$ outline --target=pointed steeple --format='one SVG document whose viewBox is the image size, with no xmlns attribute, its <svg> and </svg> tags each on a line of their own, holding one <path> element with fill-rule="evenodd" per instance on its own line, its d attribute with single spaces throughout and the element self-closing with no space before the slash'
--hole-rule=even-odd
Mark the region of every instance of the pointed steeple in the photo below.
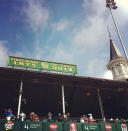
<svg viewBox="0 0 128 131">
<path fill-rule="evenodd" d="M 112 41 L 112 36 L 111 35 L 108 27 L 107 26 L 108 30 L 110 39 L 110 61 L 114 59 L 122 57 L 120 52 L 116 46 L 113 40 Z"/>
<path fill-rule="evenodd" d="M 111 70 L 113 77 L 114 80 L 124 80 L 128 79 L 128 63 L 126 59 L 122 57 L 120 52 L 116 46 L 113 40 L 112 41 L 112 37 L 111 35 L 108 27 L 107 26 L 108 30 L 110 39 L 110 60 L 108 64 L 107 63 L 107 67 L 110 71 Z"/>
</svg>

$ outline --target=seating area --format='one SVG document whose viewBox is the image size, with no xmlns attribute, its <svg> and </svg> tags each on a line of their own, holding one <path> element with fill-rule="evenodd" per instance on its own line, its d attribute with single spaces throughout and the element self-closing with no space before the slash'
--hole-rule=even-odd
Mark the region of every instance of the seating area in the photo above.
<svg viewBox="0 0 128 131">
<path fill-rule="evenodd" d="M 1 93 L 0 97 L 1 99 L 0 103 L 1 107 L 0 116 L 0 131 L 62 131 L 108 131 L 127 131 L 128 121 L 123 119 L 127 119 L 127 111 L 128 107 L 127 102 L 128 94 L 125 90 L 127 87 L 127 82 L 106 80 L 91 78 L 64 75 L 47 73 L 41 73 L 34 71 L 27 71 L 15 69 L 1 68 L 0 71 L 0 76 L 3 76 L 0 80 Z M 91 117 L 90 113 L 93 113 L 94 121 L 88 120 L 93 117 Z M 19 81 L 23 73 L 24 81 Z M 101 120 L 106 117 L 110 120 Z M 23 91 L 18 88 L 23 86 Z M 62 82 L 60 78 L 63 78 L 63 82 Z M 62 101 L 63 97 L 66 99 Z M 85 118 L 84 114 L 88 116 Z M 114 120 L 109 118 L 113 117 Z M 17 102 L 20 106 L 17 106 Z M 22 93 L 22 98 L 20 97 Z M 118 117 L 119 119 L 115 119 Z M 52 113 L 48 112 L 51 111 Z"/>
</svg>

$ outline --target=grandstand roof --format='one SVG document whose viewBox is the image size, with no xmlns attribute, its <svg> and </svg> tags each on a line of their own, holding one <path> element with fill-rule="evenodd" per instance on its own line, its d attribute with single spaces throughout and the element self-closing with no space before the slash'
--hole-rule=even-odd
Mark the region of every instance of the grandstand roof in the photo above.
<svg viewBox="0 0 128 131">
<path fill-rule="evenodd" d="M 128 105 L 126 101 L 125 103 L 125 99 L 127 99 L 128 93 L 128 88 L 127 90 L 128 85 L 128 81 L 119 81 L 111 80 L 96 78 L 64 74 L 49 72 L 38 71 L 36 70 L 23 69 L 4 67 L 0 67 L 0 99 L 4 99 L 6 101 L 1 101 L 0 104 L 2 108 L 2 109 L 7 108 L 14 108 L 15 113 L 17 111 L 18 99 L 18 94 L 20 85 L 20 81 L 23 80 L 23 94 L 22 109 L 26 111 L 24 112 L 30 113 L 28 112 L 34 111 L 42 115 L 47 114 L 48 110 L 56 114 L 63 111 L 62 110 L 61 93 L 61 88 L 62 84 L 64 85 L 65 89 L 66 111 L 66 112 L 70 112 L 72 115 L 76 115 L 77 116 L 84 113 L 84 114 L 91 113 L 95 114 L 96 118 L 101 116 L 100 111 L 98 98 L 97 93 L 97 89 L 100 88 L 101 98 L 102 96 L 103 105 L 105 112 L 105 116 L 106 114 L 109 118 L 110 115 L 116 116 L 117 114 L 121 116 L 124 116 L 126 110 L 128 113 Z"/>
</svg>

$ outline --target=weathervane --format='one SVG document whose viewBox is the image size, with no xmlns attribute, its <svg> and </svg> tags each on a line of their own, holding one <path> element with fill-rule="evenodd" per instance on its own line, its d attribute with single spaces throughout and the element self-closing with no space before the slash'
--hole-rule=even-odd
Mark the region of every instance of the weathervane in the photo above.
<svg viewBox="0 0 128 131">
<path fill-rule="evenodd" d="M 117 9 L 116 2 L 113 0 L 106 0 L 106 7 L 109 8 L 113 21 L 118 35 L 119 39 L 123 49 L 126 59 L 128 62 L 128 57 L 124 44 L 119 31 L 116 21 L 112 12 L 112 9 L 115 9 L 113 10 Z"/>
</svg>

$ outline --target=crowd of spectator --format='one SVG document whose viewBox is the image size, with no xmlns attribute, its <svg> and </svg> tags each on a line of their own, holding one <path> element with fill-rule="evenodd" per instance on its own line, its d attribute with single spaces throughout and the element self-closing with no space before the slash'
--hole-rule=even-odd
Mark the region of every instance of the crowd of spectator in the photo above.
<svg viewBox="0 0 128 131">
<path fill-rule="evenodd" d="M 84 115 L 80 117 L 80 123 L 94 123 L 95 121 L 92 115 L 93 114 L 88 114 L 88 118 L 87 115 Z"/>
<path fill-rule="evenodd" d="M 64 122 L 73 121 L 73 118 L 71 118 L 70 113 L 66 113 L 62 114 L 60 112 L 56 118 L 57 118 L 57 121 L 62 122 L 63 121 Z M 86 115 L 81 116 L 79 120 L 81 124 L 82 123 L 89 123 L 87 122 L 91 123 L 95 122 L 94 117 L 93 119 L 92 114 L 88 114 L 88 116 Z M 5 109 L 5 112 L 6 118 L 8 121 L 13 119 L 17 119 L 17 118 L 14 114 L 13 116 L 13 112 L 12 109 Z M 29 120 L 34 121 L 39 121 L 40 118 L 38 116 L 35 112 L 31 112 L 29 116 Z M 22 121 L 24 121 L 26 118 L 26 114 L 22 111 L 21 111 L 18 118 L 19 119 Z M 53 116 L 54 115 L 50 112 L 48 112 L 47 121 L 54 121 Z"/>
<path fill-rule="evenodd" d="M 58 113 L 58 116 L 57 117 L 53 117 L 53 114 L 50 112 L 48 112 L 47 119 L 45 116 L 45 120 L 48 121 L 56 121 L 54 120 L 61 122 L 71 122 L 76 120 L 76 119 L 73 119 L 70 115 L 70 113 L 63 113 L 65 114 Z M 12 109 L 5 109 L 5 114 L 6 120 L 11 121 L 9 120 L 21 119 L 19 120 L 24 121 L 26 119 L 26 115 L 22 110 L 20 113 L 18 118 L 14 115 Z M 92 114 L 87 114 L 89 115 L 82 115 L 79 119 L 78 121 L 78 118 L 77 119 L 77 121 L 81 122 L 79 123 L 92 123 L 97 122 L 96 119 L 93 118 Z M 37 121 L 41 120 L 35 112 L 31 112 L 30 115 L 27 116 L 27 120 L 36 121 Z M 128 122 L 128 120 L 121 119 L 119 120 L 118 118 L 114 119 L 110 118 L 108 122 L 117 122 L 115 123 L 120 122 Z"/>
</svg>

